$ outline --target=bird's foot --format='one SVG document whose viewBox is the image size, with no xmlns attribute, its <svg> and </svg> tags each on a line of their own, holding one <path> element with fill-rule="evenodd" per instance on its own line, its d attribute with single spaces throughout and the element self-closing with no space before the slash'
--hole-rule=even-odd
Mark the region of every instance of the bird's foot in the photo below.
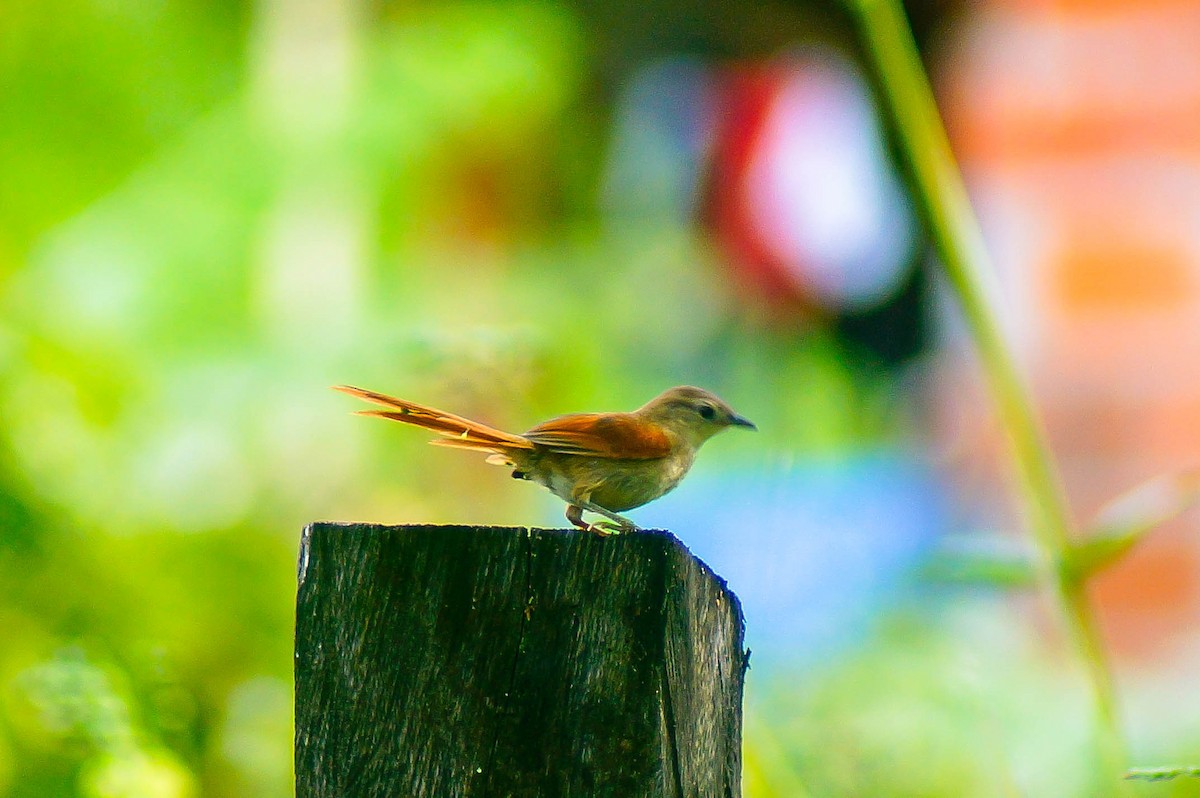
<svg viewBox="0 0 1200 798">
<path fill-rule="evenodd" d="M 576 528 L 602 536 L 640 531 L 638 527 L 630 520 L 593 505 L 582 502 L 568 505 L 566 512 L 567 518 Z M 611 520 L 601 520 L 590 523 L 582 519 L 582 513 L 585 508 L 589 511 L 604 515 Z"/>
<path fill-rule="evenodd" d="M 641 529 L 632 523 L 623 524 L 606 520 L 593 522 L 587 527 L 588 531 L 592 532 L 603 537 L 605 537 L 615 534 L 621 534 L 637 532 Z"/>
</svg>

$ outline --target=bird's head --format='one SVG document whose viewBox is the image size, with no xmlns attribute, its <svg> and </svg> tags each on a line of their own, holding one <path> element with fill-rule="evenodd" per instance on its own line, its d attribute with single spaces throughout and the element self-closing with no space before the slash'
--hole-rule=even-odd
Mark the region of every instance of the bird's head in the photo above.
<svg viewBox="0 0 1200 798">
<path fill-rule="evenodd" d="M 751 421 L 733 411 L 731 407 L 709 391 L 690 386 L 679 386 L 668 390 L 653 399 L 637 411 L 637 414 L 650 421 L 660 424 L 694 447 L 698 447 L 715 434 L 729 427 L 741 427 L 753 430 L 758 429 Z"/>
</svg>

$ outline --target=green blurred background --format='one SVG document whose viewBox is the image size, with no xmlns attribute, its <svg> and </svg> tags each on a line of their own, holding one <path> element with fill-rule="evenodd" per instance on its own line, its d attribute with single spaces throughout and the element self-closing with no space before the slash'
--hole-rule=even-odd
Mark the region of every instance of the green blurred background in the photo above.
<svg viewBox="0 0 1200 798">
<path fill-rule="evenodd" d="M 940 589 L 919 578 L 921 561 L 944 531 L 966 518 L 938 473 L 937 441 L 955 437 L 930 411 L 937 308 L 919 233 L 871 110 L 848 13 L 834 2 L 560 2 L 392 3 L 343 0 L 0 0 L 0 795 L 10 798 L 88 797 L 283 796 L 291 793 L 291 636 L 298 532 L 311 519 L 555 525 L 562 506 L 463 454 L 427 449 L 422 435 L 349 416 L 353 405 L 326 387 L 348 381 L 519 430 L 563 411 L 633 408 L 673 383 L 704 384 L 759 424 L 759 436 L 714 441 L 701 457 L 696 488 L 716 496 L 727 475 L 741 480 L 729 498 L 739 513 L 823 488 L 832 473 L 850 505 L 881 473 L 909 475 L 899 506 L 916 508 L 898 574 L 853 613 L 854 635 L 791 639 L 787 612 L 836 619 L 839 567 L 822 593 L 748 614 L 752 631 L 771 654 L 751 671 L 747 691 L 747 796 L 1088 795 L 1086 697 L 1037 601 L 988 589 Z M 776 192 L 805 192 L 814 213 L 839 201 L 891 203 L 876 282 L 860 292 L 814 289 L 817 257 L 777 258 L 745 235 L 745 214 L 723 201 L 731 186 L 786 173 L 787 162 L 755 173 L 742 156 L 773 129 L 738 138 L 758 90 L 794 52 L 816 94 L 865 133 L 858 180 L 887 190 L 842 196 L 839 172 L 813 153 Z M 1200 718 L 1175 691 L 1186 680 L 1178 658 L 1143 679 L 1133 715 L 1136 753 L 1185 761 L 1200 748 Z M 689 517 L 680 508 L 653 519 L 709 545 L 696 547 L 738 590 L 736 518 L 705 539 L 708 510 Z M 767 558 L 826 522 L 799 512 L 743 546 Z M 969 6 L 925 1 L 909 7 L 920 40 L 932 41 Z M 869 536 L 847 561 L 895 571 Z M 1157 795 L 1200 794 L 1180 782 L 1136 788 Z M 802 120 L 798 129 L 828 143 L 833 135 Z M 871 520 L 884 536 L 894 519 Z"/>
</svg>

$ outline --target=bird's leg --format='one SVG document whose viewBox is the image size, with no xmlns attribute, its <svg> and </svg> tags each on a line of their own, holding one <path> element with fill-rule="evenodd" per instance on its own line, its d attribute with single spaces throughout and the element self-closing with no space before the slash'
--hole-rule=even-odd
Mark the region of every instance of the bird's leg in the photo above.
<svg viewBox="0 0 1200 798">
<path fill-rule="evenodd" d="M 607 528 L 598 524 L 593 524 L 583 520 L 582 516 L 583 508 L 578 504 L 569 504 L 566 511 L 566 517 L 573 525 L 585 531 L 594 533 L 602 537 L 610 534 Z"/>
<path fill-rule="evenodd" d="M 582 519 L 582 507 L 576 504 L 568 504 L 565 515 L 568 521 L 574 526 L 587 531 L 592 531 L 591 525 Z"/>
<path fill-rule="evenodd" d="M 585 510 L 602 515 L 608 518 L 611 522 L 604 521 L 596 522 L 591 525 L 594 532 L 603 529 L 610 533 L 617 532 L 632 532 L 639 531 L 639 527 L 630 520 L 618 514 L 614 513 L 587 500 L 578 500 L 574 503 Z"/>
<path fill-rule="evenodd" d="M 639 529 L 631 521 L 587 501 L 578 499 L 573 503 L 569 504 L 566 511 L 566 518 L 573 525 L 583 530 L 604 536 L 617 532 L 637 531 Z M 612 519 L 617 522 L 601 521 L 590 524 L 582 518 L 583 509 L 600 514 Z"/>
</svg>

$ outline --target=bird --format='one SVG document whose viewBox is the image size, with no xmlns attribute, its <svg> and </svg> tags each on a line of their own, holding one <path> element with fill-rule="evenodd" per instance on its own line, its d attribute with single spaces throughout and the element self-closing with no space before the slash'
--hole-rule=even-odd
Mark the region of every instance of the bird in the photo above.
<svg viewBox="0 0 1200 798">
<path fill-rule="evenodd" d="M 689 385 L 670 388 L 632 412 L 581 413 L 556 416 L 520 434 L 512 434 L 460 416 L 373 391 L 347 385 L 336 385 L 331 388 L 385 408 L 355 411 L 357 415 L 388 419 L 420 427 L 439 434 L 430 444 L 489 453 L 487 462 L 512 468 L 511 477 L 540 484 L 567 503 L 566 518 L 575 527 L 601 535 L 640 531 L 636 524 L 619 513 L 642 506 L 675 488 L 691 468 L 700 446 L 717 433 L 733 427 L 756 430 L 757 426 L 709 391 Z M 584 510 L 607 519 L 589 522 L 582 517 Z"/>
</svg>

